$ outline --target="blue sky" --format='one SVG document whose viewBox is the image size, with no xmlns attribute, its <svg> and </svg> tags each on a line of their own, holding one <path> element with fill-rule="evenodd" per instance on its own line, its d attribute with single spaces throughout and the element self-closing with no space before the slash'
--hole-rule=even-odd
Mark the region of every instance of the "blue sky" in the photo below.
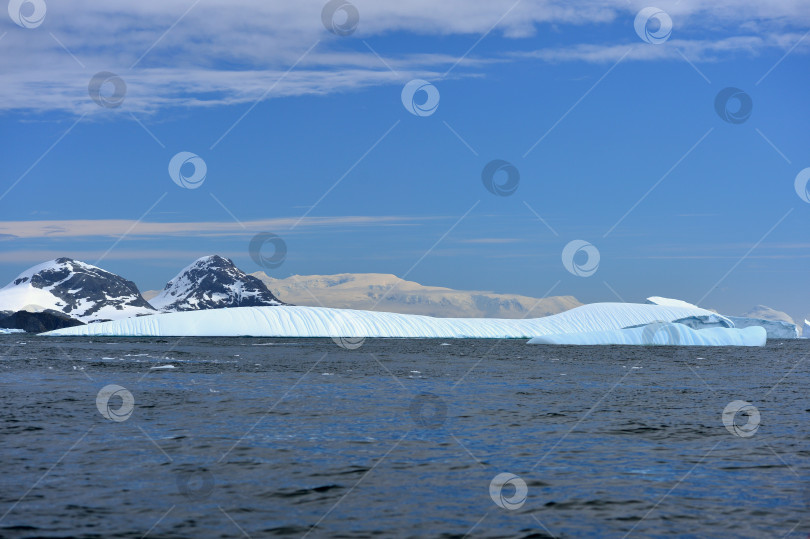
<svg viewBox="0 0 810 539">
<path fill-rule="evenodd" d="M 582 301 L 640 301 L 651 295 L 675 297 L 734 315 L 762 303 L 800 318 L 809 315 L 810 205 L 799 198 L 793 181 L 810 163 L 810 108 L 807 97 L 810 12 L 798 2 L 661 2 L 655 5 L 672 20 L 672 32 L 660 44 L 645 43 L 633 23 L 644 4 L 622 0 L 578 2 L 533 1 L 353 2 L 361 19 L 347 37 L 328 33 L 321 20 L 323 2 L 144 1 L 135 6 L 39 0 L 48 10 L 38 25 L 32 5 L 24 6 L 28 29 L 5 17 L 0 25 L 3 56 L 0 201 L 0 281 L 9 281 L 29 265 L 59 256 L 77 257 L 133 279 L 143 290 L 158 288 L 196 257 L 215 252 L 232 258 L 244 271 L 260 271 L 247 250 L 252 236 L 271 231 L 287 243 L 287 260 L 270 275 L 388 272 L 425 284 L 531 295 L 573 295 Z M 200 156 L 208 171 L 199 189 L 184 189 L 173 182 L 168 169 L 171 158 L 184 150 Z M 127 84 L 120 108 L 99 107 L 88 95 L 88 82 L 99 71 L 110 71 Z M 565 245 L 581 239 L 599 249 L 599 268 L 588 278 L 567 272 L 561 257 Z M 431 115 L 416 116 L 403 107 L 402 88 L 414 78 L 432 83 L 441 99 Z M 517 168 L 521 181 L 512 196 L 497 196 L 483 187 L 482 169 L 497 158 Z M 726 87 L 740 88 L 754 104 L 749 118 L 737 124 L 724 121 L 715 109 L 715 97 Z"/>
</svg>

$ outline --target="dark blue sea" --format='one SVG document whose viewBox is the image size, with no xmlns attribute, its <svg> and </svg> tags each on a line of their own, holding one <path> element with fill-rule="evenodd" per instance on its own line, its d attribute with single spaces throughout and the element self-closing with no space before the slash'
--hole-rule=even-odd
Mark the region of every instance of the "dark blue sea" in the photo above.
<svg viewBox="0 0 810 539">
<path fill-rule="evenodd" d="M 574 347 L 529 346 L 523 341 L 368 340 L 352 351 L 326 339 L 73 339 L 14 335 L 0 337 L 0 537 L 186 538 L 238 537 L 807 537 L 810 532 L 810 341 L 771 342 L 766 348 Z"/>
</svg>

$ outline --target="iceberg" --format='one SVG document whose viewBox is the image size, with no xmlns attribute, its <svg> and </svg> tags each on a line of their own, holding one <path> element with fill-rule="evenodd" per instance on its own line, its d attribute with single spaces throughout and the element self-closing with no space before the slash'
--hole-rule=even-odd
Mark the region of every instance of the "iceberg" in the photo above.
<svg viewBox="0 0 810 539">
<path fill-rule="evenodd" d="M 532 319 L 438 318 L 420 315 L 300 306 L 244 307 L 158 314 L 61 329 L 43 334 L 53 336 L 133 336 L 156 337 L 207 336 L 216 337 L 353 337 L 376 338 L 527 338 L 548 335 L 616 330 L 628 327 L 690 318 L 720 316 L 700 308 L 619 303 L 597 303 L 582 306 L 551 316 Z"/>
<path fill-rule="evenodd" d="M 764 328 L 757 326 L 740 329 L 718 327 L 696 330 L 682 324 L 672 323 L 655 323 L 644 327 L 596 332 L 558 334 L 536 337 L 530 340 L 528 344 L 575 345 L 657 345 L 680 346 L 764 346 L 767 341 L 767 334 Z"/>
<path fill-rule="evenodd" d="M 767 332 L 768 339 L 795 339 L 799 338 L 799 328 L 795 324 L 783 321 L 779 321 L 744 317 L 728 317 L 734 324 L 736 328 L 763 327 Z"/>
<path fill-rule="evenodd" d="M 759 326 L 766 330 L 768 339 L 795 339 L 799 337 L 799 332 L 798 328 L 787 315 L 764 306 L 760 305 L 742 317 L 720 317 L 728 321 L 732 321 L 732 325 L 717 324 L 709 318 L 697 318 L 690 321 L 675 321 L 685 324 L 694 329 L 701 329 L 709 327 L 716 327 L 745 328 Z M 680 300 L 654 296 L 647 299 L 647 303 L 665 306 L 676 306 L 698 308 L 697 306 Z"/>
<path fill-rule="evenodd" d="M 806 320 L 805 318 L 802 334 L 803 338 L 810 338 L 810 321 Z"/>
</svg>

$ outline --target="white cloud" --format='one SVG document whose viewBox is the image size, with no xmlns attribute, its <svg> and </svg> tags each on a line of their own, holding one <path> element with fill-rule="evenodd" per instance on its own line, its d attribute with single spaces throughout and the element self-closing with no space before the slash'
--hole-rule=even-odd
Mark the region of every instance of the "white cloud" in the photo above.
<svg viewBox="0 0 810 539">
<path fill-rule="evenodd" d="M 362 43 L 381 43 L 395 31 L 420 36 L 465 36 L 471 45 L 486 32 L 514 39 L 515 49 L 530 50 L 540 28 L 547 34 L 551 28 L 573 44 L 537 50 L 529 54 L 544 61 L 609 61 L 626 52 L 628 44 L 640 44 L 631 33 L 634 13 L 647 3 L 622 0 L 442 0 L 352 0 L 361 15 L 357 33 L 343 39 L 327 32 L 321 21 L 322 0 L 265 1 L 245 0 L 141 0 L 137 2 L 99 2 L 95 0 L 49 1 L 45 22 L 36 29 L 21 29 L 4 16 L 0 28 L 0 68 L 0 110 L 59 110 L 74 113 L 103 112 L 88 99 L 87 84 L 96 71 L 109 70 L 125 79 L 128 89 L 123 111 L 148 112 L 173 106 L 206 107 L 252 102 L 258 99 L 307 94 L 323 94 L 380 85 L 398 84 L 412 78 L 439 79 L 467 49 L 434 51 L 400 50 L 383 54 L 393 73 Z M 694 61 L 711 60 L 724 53 L 791 47 L 801 35 L 795 32 L 810 22 L 805 0 L 719 0 L 711 2 L 692 0 L 667 0 L 656 4 L 671 15 L 675 23 L 674 42 Z M 482 47 L 468 55 L 452 76 L 469 76 L 482 72 L 487 61 L 515 61 L 522 56 Z M 677 54 L 672 46 L 638 46 L 627 59 L 658 60 Z M 596 29 L 609 24 L 621 24 L 628 29 L 627 39 L 617 43 L 595 42 Z M 286 70 L 300 60 L 296 68 L 284 77 Z M 310 54 L 302 58 L 302 54 L 315 44 Z"/>
<path fill-rule="evenodd" d="M 159 250 L 115 249 L 109 252 L 102 250 L 77 250 L 68 248 L 56 250 L 27 250 L 5 251 L 0 252 L 0 264 L 41 263 L 45 261 L 63 257 L 67 257 L 79 260 L 92 262 L 100 259 L 107 260 L 129 260 L 142 261 L 147 260 L 151 262 L 165 260 L 172 260 L 190 261 L 212 253 L 200 251 Z M 231 258 L 244 255 L 244 253 L 228 253 L 224 252 L 218 254 Z"/>
<path fill-rule="evenodd" d="M 513 54 L 512 56 L 524 58 L 534 58 L 549 62 L 580 61 L 599 63 L 614 62 L 625 56 L 625 61 L 682 60 L 685 55 L 692 62 L 714 62 L 730 54 L 742 52 L 754 55 L 761 54 L 770 50 L 778 50 L 789 48 L 798 43 L 796 50 L 803 52 L 810 50 L 810 38 L 805 44 L 801 34 L 796 33 L 736 36 L 713 40 L 691 40 L 673 39 L 659 45 L 649 46 L 642 43 L 607 45 L 581 44 L 568 47 L 550 48 Z"/>
</svg>

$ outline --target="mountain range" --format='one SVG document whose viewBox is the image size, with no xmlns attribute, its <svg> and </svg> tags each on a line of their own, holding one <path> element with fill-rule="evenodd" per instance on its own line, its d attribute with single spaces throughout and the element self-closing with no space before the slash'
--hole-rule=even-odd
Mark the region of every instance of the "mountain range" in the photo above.
<svg viewBox="0 0 810 539">
<path fill-rule="evenodd" d="M 294 276 L 278 279 L 261 272 L 246 274 L 230 260 L 216 254 L 197 259 L 167 283 L 163 290 L 141 293 L 135 283 L 96 266 L 69 258 L 60 258 L 29 268 L 0 290 L 0 327 L 17 327 L 31 331 L 60 328 L 81 323 L 89 323 L 162 313 L 239 307 L 297 305 L 425 315 L 443 318 L 538 318 L 560 313 L 583 305 L 573 296 L 540 298 L 480 291 L 464 291 L 424 285 L 388 274 L 353 274 Z M 794 323 L 788 315 L 761 305 L 742 316 L 755 319 Z"/>
<path fill-rule="evenodd" d="M 30 317 L 20 313 L 39 313 L 38 320 L 46 327 L 69 324 L 58 319 L 65 316 L 72 321 L 90 323 L 170 312 L 249 306 L 268 306 L 283 305 L 260 280 L 241 271 L 229 260 L 216 255 L 199 258 L 169 281 L 163 291 L 147 302 L 133 282 L 95 266 L 68 258 L 60 258 L 32 267 L 21 274 L 0 291 L 0 316 L 10 320 L 12 315 L 25 319 L 31 328 Z"/>
<path fill-rule="evenodd" d="M 572 296 L 540 298 L 480 291 L 461 291 L 448 288 L 422 285 L 418 283 L 404 280 L 390 274 L 349 274 L 300 276 L 296 275 L 282 279 L 273 278 L 262 272 L 250 274 L 259 279 L 278 296 L 295 305 L 381 311 L 405 314 L 415 314 L 446 318 L 500 318 L 513 319 L 542 317 L 560 313 L 582 305 L 577 299 Z"/>
</svg>

